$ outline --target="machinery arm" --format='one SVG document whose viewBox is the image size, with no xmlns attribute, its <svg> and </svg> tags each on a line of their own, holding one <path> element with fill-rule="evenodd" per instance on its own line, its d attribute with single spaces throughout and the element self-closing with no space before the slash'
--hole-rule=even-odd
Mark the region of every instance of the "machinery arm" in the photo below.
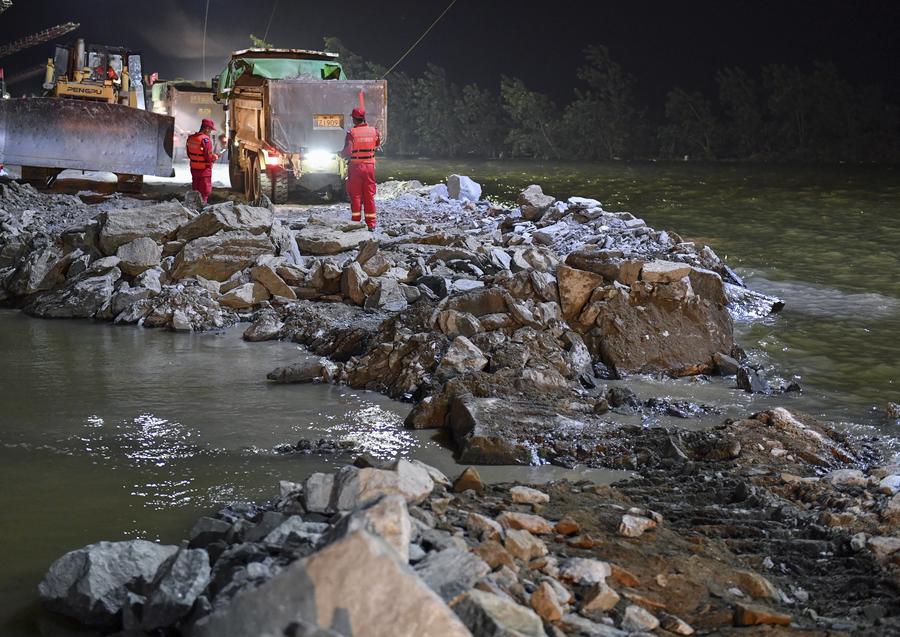
<svg viewBox="0 0 900 637">
<path fill-rule="evenodd" d="M 79 28 L 80 24 L 71 22 L 62 24 L 4 45 L 0 47 L 0 58 L 8 56 L 37 45 L 53 40 L 71 32 Z"/>
</svg>

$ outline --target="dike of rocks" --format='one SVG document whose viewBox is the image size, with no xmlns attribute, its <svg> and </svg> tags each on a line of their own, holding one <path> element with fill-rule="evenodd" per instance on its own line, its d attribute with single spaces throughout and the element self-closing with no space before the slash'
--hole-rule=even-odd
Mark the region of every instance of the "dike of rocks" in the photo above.
<svg viewBox="0 0 900 637">
<path fill-rule="evenodd" d="M 60 557 L 39 585 L 44 606 L 107 634 L 216 636 L 279 635 L 329 636 L 624 637 L 629 635 L 756 634 L 785 635 L 885 635 L 900 632 L 900 603 L 897 596 L 900 541 L 895 532 L 900 508 L 900 466 L 882 466 L 875 451 L 855 445 L 819 423 L 778 408 L 723 426 L 741 452 L 733 457 L 696 461 L 675 458 L 668 466 L 610 486 L 564 480 L 540 486 L 483 483 L 472 467 L 452 481 L 431 466 L 402 459 L 378 467 L 363 458 L 334 472 L 312 474 L 303 483 L 281 482 L 279 500 L 262 504 L 236 503 L 197 521 L 181 545 L 161 545 L 141 540 L 95 543 Z"/>
</svg>

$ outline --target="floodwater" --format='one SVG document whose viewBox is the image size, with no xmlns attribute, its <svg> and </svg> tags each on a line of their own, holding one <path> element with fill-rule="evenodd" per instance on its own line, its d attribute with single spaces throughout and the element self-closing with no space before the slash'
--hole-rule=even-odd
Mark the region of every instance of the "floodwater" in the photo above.
<svg viewBox="0 0 900 637">
<path fill-rule="evenodd" d="M 197 518 L 232 500 L 263 500 L 276 497 L 278 480 L 300 480 L 313 471 L 330 470 L 348 457 L 279 455 L 272 450 L 277 444 L 322 438 L 351 440 L 374 455 L 417 457 L 453 475 L 458 472 L 450 454 L 430 432 L 407 432 L 400 426 L 409 407 L 371 393 L 323 385 L 282 386 L 266 383 L 265 372 L 305 355 L 294 343 L 243 343 L 239 328 L 219 334 L 189 335 L 82 321 L 38 321 L 13 311 L 0 311 L 0 545 L 5 548 L 0 580 L 0 635 L 74 634 L 37 610 L 35 586 L 48 565 L 64 552 L 98 540 L 145 538 L 177 543 Z M 379 177 L 414 178 L 433 183 L 455 172 L 472 176 L 496 199 L 511 200 L 522 186 L 539 182 L 550 195 L 596 197 L 610 210 L 630 210 L 655 228 L 675 230 L 686 238 L 708 243 L 758 289 L 784 297 L 786 311 L 761 323 L 737 325 L 739 342 L 778 376 L 802 382 L 803 394 L 752 398 L 721 379 L 638 380 L 629 384 L 641 397 L 668 396 L 714 405 L 716 412 L 696 421 L 659 420 L 663 423 L 699 427 L 774 405 L 803 410 L 860 434 L 885 433 L 888 447 L 896 449 L 894 426 L 883 417 L 886 400 L 900 401 L 897 336 L 900 332 L 900 185 L 897 169 L 848 167 L 813 168 L 680 164 L 553 164 L 501 162 L 384 161 Z M 607 481 L 621 474 L 552 468 L 483 468 L 482 475 L 491 480 L 539 481 L 565 476 Z"/>
<path fill-rule="evenodd" d="M 12 310 L 0 310 L 0 512 L 0 544 L 4 552 L 0 580 L 0 635 L 69 634 L 36 608 L 36 585 L 51 562 L 65 552 L 96 541 L 141 538 L 177 543 L 185 536 L 196 518 L 234 500 L 264 501 L 278 497 L 278 480 L 300 481 L 314 471 L 332 471 L 363 451 L 385 459 L 404 456 L 423 460 L 454 476 L 459 470 L 447 449 L 428 432 L 410 432 L 401 426 L 409 407 L 377 394 L 328 385 L 276 385 L 265 381 L 267 371 L 306 356 L 298 345 L 283 342 L 247 343 L 241 339 L 242 326 L 217 334 L 185 334 L 92 322 L 38 320 Z M 487 480 L 544 481 L 563 477 L 608 482 L 626 473 L 551 467 L 485 467 L 480 471 Z M 295 443 L 301 438 L 353 441 L 357 450 L 342 456 L 280 455 L 273 450 L 278 444 Z"/>
<path fill-rule="evenodd" d="M 754 288 L 783 298 L 787 304 L 784 312 L 761 323 L 736 325 L 738 342 L 780 377 L 799 380 L 806 393 L 800 403 L 813 414 L 839 424 L 858 423 L 872 425 L 893 438 L 900 426 L 885 420 L 886 401 L 900 401 L 900 167 L 669 163 L 587 163 L 389 161 L 380 164 L 380 178 L 418 179 L 431 184 L 453 173 L 465 174 L 482 183 L 488 195 L 509 202 L 528 184 L 539 183 L 547 193 L 563 199 L 573 195 L 597 198 L 607 210 L 628 210 L 656 229 L 674 230 L 686 239 L 708 244 Z"/>
</svg>

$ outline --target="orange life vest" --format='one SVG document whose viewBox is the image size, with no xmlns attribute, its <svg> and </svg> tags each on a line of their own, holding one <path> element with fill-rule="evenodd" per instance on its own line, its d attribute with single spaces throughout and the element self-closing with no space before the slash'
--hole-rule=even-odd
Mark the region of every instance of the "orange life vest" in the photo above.
<svg viewBox="0 0 900 637">
<path fill-rule="evenodd" d="M 193 170 L 204 170 L 210 168 L 212 165 L 208 158 L 207 148 L 211 148 L 212 143 L 209 136 L 200 132 L 196 132 L 189 136 L 186 143 L 187 154 L 190 161 L 190 168 Z M 208 146 L 203 142 L 209 142 Z"/>
<path fill-rule="evenodd" d="M 375 151 L 377 147 L 379 139 L 379 134 L 377 129 L 367 124 L 355 126 L 349 130 L 351 144 L 350 149 L 351 153 L 350 164 L 375 164 Z"/>
</svg>

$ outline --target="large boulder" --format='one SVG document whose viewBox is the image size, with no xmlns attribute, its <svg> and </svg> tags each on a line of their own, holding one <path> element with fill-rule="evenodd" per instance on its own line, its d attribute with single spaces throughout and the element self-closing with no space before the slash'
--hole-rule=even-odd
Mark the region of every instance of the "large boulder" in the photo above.
<svg viewBox="0 0 900 637">
<path fill-rule="evenodd" d="M 133 276 L 141 275 L 144 271 L 160 266 L 162 249 L 154 240 L 148 237 L 142 237 L 122 245 L 116 250 L 116 255 L 120 260 L 118 266 L 124 273 Z"/>
<path fill-rule="evenodd" d="M 477 202 L 481 199 L 482 189 L 480 185 L 469 177 L 453 174 L 448 177 L 447 185 L 449 197 L 453 199 L 466 201 Z"/>
<path fill-rule="evenodd" d="M 121 276 L 121 272 L 117 266 L 98 276 L 86 276 L 75 281 L 64 289 L 45 293 L 35 298 L 32 304 L 25 308 L 26 312 L 32 315 L 47 318 L 88 318 L 92 317 L 110 302 L 115 290 L 115 285 Z"/>
<path fill-rule="evenodd" d="M 558 288 L 563 316 L 570 321 L 574 319 L 579 315 L 595 289 L 604 284 L 604 277 L 599 274 L 566 266 L 561 264 L 557 269 Z"/>
<path fill-rule="evenodd" d="M 542 188 L 538 185 L 530 185 L 520 193 L 517 202 L 520 206 L 523 218 L 527 220 L 538 220 L 554 202 L 554 198 L 543 193 Z"/>
<path fill-rule="evenodd" d="M 524 465 L 537 463 L 537 459 L 531 439 L 550 436 L 562 428 L 577 428 L 580 423 L 560 415 L 557 410 L 540 406 L 527 401 L 514 401 L 493 397 L 483 398 L 475 397 L 470 394 L 460 394 L 450 401 L 448 425 L 458 450 L 458 463 L 501 465 Z"/>
<path fill-rule="evenodd" d="M 321 255 L 328 255 L 341 253 L 356 248 L 361 243 L 371 240 L 372 234 L 367 230 L 365 225 L 359 222 L 346 222 L 318 215 L 313 215 L 306 226 L 295 235 L 297 244 L 302 254 Z"/>
<path fill-rule="evenodd" d="M 199 215 L 178 229 L 177 240 L 187 242 L 201 237 L 214 235 L 221 230 L 228 231 L 241 230 L 256 234 L 268 233 L 273 226 L 274 214 L 269 208 L 250 206 L 229 201 L 205 208 Z"/>
<path fill-rule="evenodd" d="M 295 293 L 291 288 L 277 272 L 273 266 L 269 264 L 262 264 L 252 268 L 251 273 L 251 279 L 262 284 L 272 296 L 278 296 L 293 300 L 297 298 Z"/>
<path fill-rule="evenodd" d="M 384 496 L 362 509 L 354 511 L 340 520 L 325 536 L 324 541 L 327 543 L 346 536 L 356 531 L 363 529 L 381 538 L 394 548 L 404 563 L 409 562 L 409 549 L 412 533 L 412 523 L 409 515 L 405 498 L 397 493 Z"/>
<path fill-rule="evenodd" d="M 582 312 L 582 319 L 589 310 L 600 333 L 599 337 L 593 335 L 594 329 L 585 336 L 593 355 L 620 372 L 639 373 L 652 373 L 661 372 L 677 376 L 711 372 L 715 369 L 714 354 L 730 351 L 733 345 L 733 330 L 732 319 L 726 307 L 695 295 L 691 289 L 689 277 L 670 284 L 637 282 L 628 290 L 610 287 L 603 295 Z"/>
<path fill-rule="evenodd" d="M 331 544 L 307 558 L 294 562 L 260 586 L 239 593 L 229 605 L 200 620 L 191 633 L 195 637 L 244 637 L 248 635 L 278 636 L 292 633 L 290 626 L 300 622 L 331 629 L 341 634 L 371 637 L 418 637 L 422 635 L 440 635 L 444 637 L 471 637 L 471 633 L 435 593 L 401 561 L 394 549 L 381 539 L 363 530 L 358 530 Z"/>
<path fill-rule="evenodd" d="M 257 282 L 251 282 L 239 286 L 222 295 L 218 300 L 220 304 L 233 309 L 244 309 L 252 307 L 269 299 L 270 295 L 267 289 L 261 284 Z"/>
<path fill-rule="evenodd" d="M 353 510 L 385 495 L 402 495 L 409 504 L 419 504 L 434 490 L 434 482 L 427 469 L 420 465 L 400 458 L 391 470 L 372 468 L 345 467 L 336 475 L 332 497 L 332 508 L 338 510 Z"/>
<path fill-rule="evenodd" d="M 48 609 L 74 618 L 85 624 L 105 628 L 115 628 L 119 621 L 119 616 L 125 604 L 129 589 L 136 589 L 153 581 L 160 566 L 179 549 L 175 546 L 162 545 L 143 540 L 133 540 L 121 542 L 101 542 L 67 553 L 55 561 L 38 586 L 41 601 Z"/>
<path fill-rule="evenodd" d="M 273 254 L 274 247 L 265 235 L 256 235 L 246 231 L 221 231 L 212 236 L 198 238 L 186 244 L 176 257 L 172 277 L 177 280 L 192 276 L 199 276 L 207 279 L 221 282 L 225 281 L 234 274 L 253 264 L 260 255 Z"/>
<path fill-rule="evenodd" d="M 150 593 L 147 597 L 142 612 L 141 627 L 146 630 L 164 628 L 174 623 L 189 612 L 197 598 L 204 590 L 209 582 L 211 572 L 208 553 L 203 549 L 181 549 L 161 565 L 150 587 Z"/>
<path fill-rule="evenodd" d="M 509 598 L 478 590 L 471 590 L 453 603 L 454 610 L 473 635 L 500 637 L 547 637 L 541 619 L 532 609 L 517 604 Z"/>
<path fill-rule="evenodd" d="M 160 244 L 175 234 L 178 228 L 192 219 L 195 214 L 176 201 L 170 201 L 147 206 L 120 209 L 104 213 L 100 218 L 100 232 L 99 237 L 100 247 L 104 254 L 113 255 L 120 246 L 142 237 L 148 237 Z"/>
<path fill-rule="evenodd" d="M 455 337 L 440 363 L 440 369 L 447 373 L 456 373 L 460 374 L 482 370 L 487 366 L 488 360 L 480 349 L 464 336 L 460 335 Z"/>
</svg>

